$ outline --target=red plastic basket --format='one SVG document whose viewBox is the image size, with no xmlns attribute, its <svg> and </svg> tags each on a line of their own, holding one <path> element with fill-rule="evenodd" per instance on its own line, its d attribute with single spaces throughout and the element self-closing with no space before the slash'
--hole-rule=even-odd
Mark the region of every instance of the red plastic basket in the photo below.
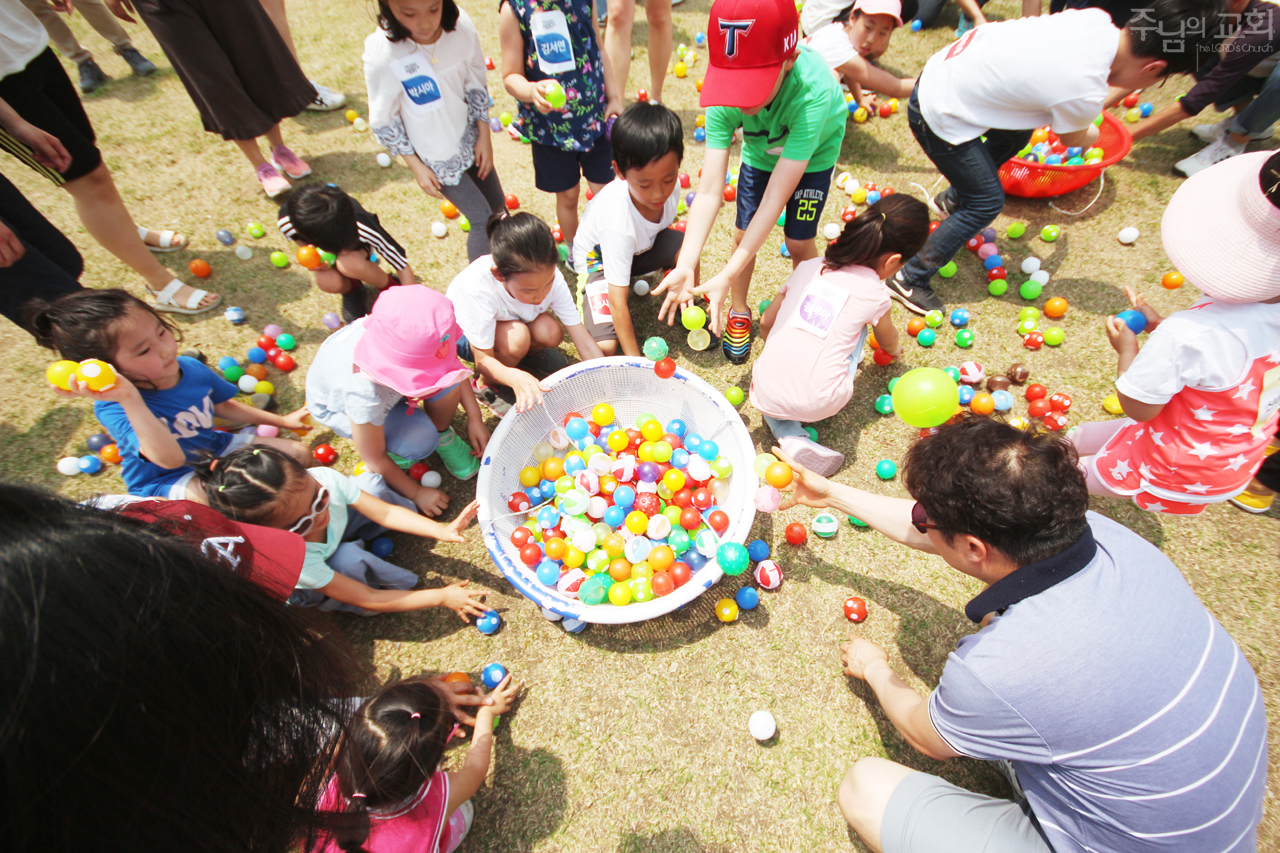
<svg viewBox="0 0 1280 853">
<path fill-rule="evenodd" d="M 1098 177 L 1105 168 L 1124 158 L 1130 151 L 1133 141 L 1132 136 L 1119 119 L 1104 110 L 1098 139 L 1095 144 L 1103 149 L 1106 155 L 1100 163 L 1089 165 L 1046 165 L 1018 159 L 1011 159 L 1001 166 L 999 173 L 1004 190 L 1009 195 L 1025 198 L 1042 198 L 1059 196 L 1080 189 Z"/>
</svg>

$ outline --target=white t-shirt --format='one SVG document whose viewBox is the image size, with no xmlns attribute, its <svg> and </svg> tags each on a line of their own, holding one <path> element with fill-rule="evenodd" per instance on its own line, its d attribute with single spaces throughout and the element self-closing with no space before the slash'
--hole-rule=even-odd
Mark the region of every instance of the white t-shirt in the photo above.
<svg viewBox="0 0 1280 853">
<path fill-rule="evenodd" d="M 1028 130 L 1049 125 L 1058 135 L 1083 130 L 1099 115 L 1108 92 L 1108 76 L 1117 53 L 1120 33 L 1106 11 L 1091 8 L 988 24 L 976 28 L 929 59 L 921 75 L 918 95 L 922 116 L 936 135 L 954 146 L 977 138 L 991 129 Z"/>
<path fill-rule="evenodd" d="M 17 0 L 0 3 L 0 79 L 24 70 L 48 45 L 48 34 L 39 19 Z"/>
<path fill-rule="evenodd" d="M 493 275 L 494 260 L 490 254 L 477 259 L 455 277 L 445 293 L 454 306 L 456 320 L 472 347 L 492 351 L 495 339 L 496 324 L 501 321 L 519 320 L 528 324 L 540 315 L 549 311 L 555 314 L 564 326 L 580 325 L 581 321 L 572 295 L 558 267 L 548 296 L 538 304 L 528 304 L 517 301 Z"/>
<path fill-rule="evenodd" d="M 307 373 L 305 385 L 307 407 L 313 418 L 346 438 L 352 435 L 352 423 L 383 425 L 387 415 L 404 398 L 399 392 L 377 382 L 357 369 L 353 362 L 354 350 L 365 332 L 364 317 L 327 338 L 321 345 Z"/>
<path fill-rule="evenodd" d="M 813 34 L 831 22 L 844 9 L 853 4 L 853 0 L 806 0 L 800 12 L 800 20 L 803 31 L 807 34 Z"/>
<path fill-rule="evenodd" d="M 628 288 L 633 257 L 652 248 L 658 234 L 670 226 L 675 218 L 680 188 L 675 188 L 665 204 L 658 222 L 650 222 L 635 205 L 626 182 L 615 178 L 588 202 L 574 241 L 575 269 L 592 273 L 601 267 L 606 283 Z"/>
<path fill-rule="evenodd" d="M 1256 360 L 1274 351 L 1280 338 L 1280 304 L 1234 304 L 1214 302 L 1210 297 L 1203 297 L 1190 308 L 1170 315 L 1151 334 L 1130 367 L 1115 383 L 1118 390 L 1130 398 L 1152 405 L 1167 404 L 1177 393 L 1188 387 L 1209 391 L 1218 391 L 1237 387 Z"/>
<path fill-rule="evenodd" d="M 857 55 L 843 24 L 833 22 L 822 27 L 811 35 L 801 41 L 816 50 L 833 70 L 843 66 Z"/>
</svg>

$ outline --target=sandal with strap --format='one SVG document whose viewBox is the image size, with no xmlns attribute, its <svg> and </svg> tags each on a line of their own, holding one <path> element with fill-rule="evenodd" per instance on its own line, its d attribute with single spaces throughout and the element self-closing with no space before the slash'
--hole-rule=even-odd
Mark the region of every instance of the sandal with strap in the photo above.
<svg viewBox="0 0 1280 853">
<path fill-rule="evenodd" d="M 189 245 L 189 240 L 186 236 L 171 230 L 155 230 L 138 225 L 138 233 L 145 246 L 153 253 L 168 253 L 187 249 Z M 153 245 L 147 242 L 147 237 L 153 233 L 158 236 L 158 245 Z"/>
<path fill-rule="evenodd" d="M 186 301 L 185 305 L 176 301 L 175 296 L 186 284 L 179 279 L 175 278 L 161 291 L 151 291 L 153 298 L 153 306 L 160 311 L 191 315 L 204 313 L 218 306 L 222 300 L 221 295 L 214 295 L 214 300 L 208 305 L 200 307 L 202 302 L 209 292 L 203 289 L 194 289 L 192 294 Z"/>
</svg>

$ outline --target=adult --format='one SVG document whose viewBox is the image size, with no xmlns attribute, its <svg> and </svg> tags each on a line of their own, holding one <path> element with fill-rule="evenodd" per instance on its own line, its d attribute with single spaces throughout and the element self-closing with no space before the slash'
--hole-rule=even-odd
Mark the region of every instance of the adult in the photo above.
<svg viewBox="0 0 1280 853">
<path fill-rule="evenodd" d="M 194 289 L 176 277 L 153 257 L 152 253 L 185 248 L 186 238 L 171 231 L 156 231 L 138 227 L 125 207 L 96 143 L 94 131 L 73 85 L 48 44 L 48 34 L 37 18 L 19 3 L 0 3 L 0 147 L 71 194 L 82 225 L 102 246 L 144 278 L 159 310 L 188 314 L 202 313 L 216 306 L 221 298 L 201 289 Z"/>
<path fill-rule="evenodd" d="M 1173 171 L 1180 176 L 1189 177 L 1221 161 L 1244 153 L 1250 141 L 1271 138 L 1280 115 L 1280 8 L 1268 0 L 1228 0 L 1226 12 L 1240 24 L 1232 36 L 1223 46 L 1220 57 L 1207 73 L 1199 73 L 1197 82 L 1188 93 L 1132 127 L 1134 141 L 1141 140 L 1197 115 L 1212 104 L 1219 113 L 1231 109 L 1233 113 L 1217 123 L 1193 127 L 1190 132 L 1208 146 L 1174 164 Z M 1111 103 L 1116 103 L 1125 92 L 1112 94 Z"/>
<path fill-rule="evenodd" d="M 31 299 L 53 300 L 62 295 L 81 289 L 78 280 L 83 271 L 83 258 L 69 239 L 43 216 L 8 179 L 0 174 L 0 314 L 28 331 L 32 331 L 26 319 L 23 306 Z"/>
<path fill-rule="evenodd" d="M 646 0 L 645 5 L 648 34 L 648 56 L 651 86 L 647 91 L 649 101 L 661 103 L 663 86 L 673 48 L 672 0 Z M 631 60 L 632 31 L 635 19 L 637 0 L 608 0 L 604 42 L 604 49 L 621 91 L 625 92 L 628 82 Z"/>
<path fill-rule="evenodd" d="M 59 13 L 72 13 L 72 0 L 22 0 L 23 4 L 38 18 L 48 33 L 50 39 L 64 58 L 77 65 L 81 93 L 89 94 L 111 80 L 96 62 L 89 50 L 81 45 Z M 104 38 L 111 43 L 116 53 L 140 76 L 148 76 L 157 70 L 156 66 L 133 45 L 131 38 L 101 0 L 75 0 L 74 9 Z"/>
<path fill-rule="evenodd" d="M 285 0 L 260 0 L 264 9 L 277 29 L 296 62 L 301 65 L 296 45 L 293 39 L 285 8 Z M 321 111 L 329 111 L 337 109 L 345 105 L 346 101 L 345 95 L 320 84 L 313 80 L 309 80 L 316 93 L 314 100 L 306 108 L 310 110 Z"/>
<path fill-rule="evenodd" d="M 1030 433 L 990 419 L 972 417 L 914 444 L 902 466 L 909 499 L 886 498 L 825 480 L 803 469 L 796 471 L 795 499 L 806 506 L 829 507 L 860 518 L 893 541 L 942 557 L 951 567 L 986 586 L 964 609 L 981 630 L 960 640 L 931 695 L 924 697 L 894 674 L 884 648 L 856 636 L 841 649 L 845 673 L 868 683 L 894 726 L 914 749 L 937 760 L 967 756 L 1006 764 L 1020 791 L 1015 802 L 974 793 L 878 756 L 853 763 L 839 786 L 839 805 L 850 826 L 875 851 L 1031 851 L 1069 853 L 1088 851 L 1255 850 L 1266 790 L 1267 722 L 1258 680 L 1235 642 L 1198 600 L 1178 570 L 1156 547 L 1117 523 L 1089 511 L 1086 485 L 1071 444 L 1052 433 Z"/>
</svg>

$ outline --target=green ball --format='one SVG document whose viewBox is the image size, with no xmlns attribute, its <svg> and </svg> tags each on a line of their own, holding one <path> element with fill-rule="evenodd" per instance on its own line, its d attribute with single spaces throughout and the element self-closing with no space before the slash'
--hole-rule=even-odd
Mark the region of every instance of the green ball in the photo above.
<svg viewBox="0 0 1280 853">
<path fill-rule="evenodd" d="M 651 413 L 643 412 L 637 416 L 635 423 L 636 428 L 639 428 L 649 421 L 656 420 L 658 419 Z"/>
<path fill-rule="evenodd" d="M 950 261 L 938 270 L 938 274 L 944 278 L 950 278 L 955 276 L 958 271 L 958 267 L 954 261 Z"/>
<path fill-rule="evenodd" d="M 819 433 L 813 426 L 804 426 L 805 431 L 811 441 L 818 442 Z"/>
<path fill-rule="evenodd" d="M 1038 328 L 1038 320 L 1035 318 L 1027 318 L 1019 321 L 1016 328 L 1018 335 L 1025 336 Z"/>
<path fill-rule="evenodd" d="M 726 575 L 735 576 L 742 574 L 749 567 L 750 559 L 747 549 L 739 543 L 733 542 L 725 542 L 718 547 L 716 554 L 717 564 Z"/>
<path fill-rule="evenodd" d="M 1100 113 L 1093 122 L 1094 126 L 1100 127 L 1103 121 L 1103 117 Z M 1179 98 L 1183 97 L 1180 94 Z"/>
<path fill-rule="evenodd" d="M 337 258 L 335 254 L 324 251 L 320 251 L 321 257 L 328 266 L 335 266 Z"/>
<path fill-rule="evenodd" d="M 681 554 L 688 550 L 692 545 L 692 541 L 687 531 L 682 528 L 674 527 L 667 538 L 667 544 L 677 554 Z"/>
<path fill-rule="evenodd" d="M 681 321 L 684 328 L 690 331 L 703 328 L 707 320 L 707 315 L 704 309 L 696 305 L 685 308 L 681 311 Z"/>
<path fill-rule="evenodd" d="M 564 88 L 557 82 L 553 81 L 549 86 L 544 96 L 553 109 L 559 110 L 564 107 L 567 97 Z"/>
<path fill-rule="evenodd" d="M 835 516 L 829 512 L 822 512 L 817 515 L 811 523 L 811 528 L 817 536 L 824 538 L 830 538 L 835 536 L 839 529 L 838 522 Z"/>
<path fill-rule="evenodd" d="M 879 478 L 883 480 L 890 480 L 897 474 L 897 464 L 891 460 L 883 459 L 878 462 L 876 466 L 876 473 Z"/>
<path fill-rule="evenodd" d="M 655 362 L 667 357 L 669 348 L 665 340 L 659 337 L 655 336 L 647 339 L 643 346 L 643 352 L 646 357 Z"/>
<path fill-rule="evenodd" d="M 742 388 L 738 386 L 731 386 L 725 390 L 725 397 L 732 406 L 739 406 L 745 401 L 745 394 Z"/>
<path fill-rule="evenodd" d="M 265 236 L 265 229 L 260 223 L 252 222 L 247 224 L 247 230 L 250 235 L 256 238 L 261 238 Z"/>
<path fill-rule="evenodd" d="M 293 335 L 287 333 L 283 333 L 276 338 L 276 345 L 282 350 L 286 351 L 293 350 L 298 345 Z"/>
<path fill-rule="evenodd" d="M 989 282 L 988 289 L 990 295 L 995 296 L 1002 296 L 1008 291 L 1008 282 L 1004 279 L 996 279 Z"/>
<path fill-rule="evenodd" d="M 784 226 L 785 224 L 786 213 L 785 208 L 776 221 L 776 225 L 780 227 Z"/>
<path fill-rule="evenodd" d="M 887 415 L 892 414 L 894 410 L 892 397 L 891 394 L 883 394 L 878 397 L 874 404 L 877 412 L 883 415 Z"/>
<path fill-rule="evenodd" d="M 223 376 L 225 380 L 232 383 L 236 383 L 239 379 L 245 375 L 245 371 L 240 366 L 233 366 L 226 368 L 223 372 Z"/>
<path fill-rule="evenodd" d="M 1058 327 L 1051 327 L 1044 331 L 1044 343 L 1051 346 L 1059 346 L 1065 341 L 1065 334 L 1064 330 Z"/>
<path fill-rule="evenodd" d="M 459 216 L 459 228 L 465 233 L 469 233 L 471 229 L 471 224 L 464 214 Z"/>
<path fill-rule="evenodd" d="M 1019 222 L 1014 222 L 1009 225 L 1006 232 L 1008 237 L 1012 239 L 1016 239 L 1024 236 L 1026 229 L 1025 223 Z"/>
<path fill-rule="evenodd" d="M 275 251 L 271 253 L 270 258 L 271 263 L 278 268 L 283 268 L 287 267 L 289 263 L 288 257 L 283 251 Z"/>
<path fill-rule="evenodd" d="M 1038 320 L 1040 316 L 1040 313 L 1038 309 L 1032 306 L 1026 306 L 1020 310 L 1018 316 L 1020 321 L 1029 319 L 1034 320 Z"/>
<path fill-rule="evenodd" d="M 850 524 L 856 527 L 864 528 L 868 528 L 870 526 L 867 523 L 851 515 L 847 517 Z"/>
<path fill-rule="evenodd" d="M 920 331 L 916 337 L 918 344 L 923 347 L 931 347 L 936 341 L 937 334 L 934 330 L 926 328 Z"/>
<path fill-rule="evenodd" d="M 929 328 L 937 328 L 942 324 L 945 319 L 942 311 L 934 309 L 928 312 L 924 317 L 926 324 Z"/>
<path fill-rule="evenodd" d="M 762 316 L 771 304 L 771 299 L 765 299 L 760 302 L 758 306 L 758 313 Z"/>
<path fill-rule="evenodd" d="M 1041 231 L 1041 239 L 1045 242 L 1053 242 L 1057 240 L 1061 234 L 1061 231 L 1059 227 L 1055 225 L 1045 225 Z"/>
<path fill-rule="evenodd" d="M 893 401 L 896 414 L 909 425 L 918 428 L 938 427 L 953 416 L 959 403 L 959 392 L 957 383 L 948 375 L 938 368 L 914 368 L 901 376 L 893 391 Z"/>
<path fill-rule="evenodd" d="M 557 248 L 559 257 L 561 262 L 566 262 L 569 256 L 569 247 L 565 244 L 559 244 Z"/>
<path fill-rule="evenodd" d="M 943 372 L 955 382 L 959 382 L 961 373 L 958 368 L 954 366 L 950 366 L 943 368 Z"/>
<path fill-rule="evenodd" d="M 888 381 L 887 386 L 887 390 L 891 393 L 893 392 L 898 382 L 900 377 L 893 377 Z"/>
<path fill-rule="evenodd" d="M 973 332 L 968 329 L 961 329 L 956 332 L 955 337 L 955 342 L 958 347 L 963 348 L 969 348 L 973 345 L 975 337 Z"/>
<path fill-rule="evenodd" d="M 1043 290 L 1043 286 L 1039 281 L 1029 280 L 1021 284 L 1019 292 L 1022 298 L 1028 300 L 1033 300 L 1039 298 Z"/>
</svg>

